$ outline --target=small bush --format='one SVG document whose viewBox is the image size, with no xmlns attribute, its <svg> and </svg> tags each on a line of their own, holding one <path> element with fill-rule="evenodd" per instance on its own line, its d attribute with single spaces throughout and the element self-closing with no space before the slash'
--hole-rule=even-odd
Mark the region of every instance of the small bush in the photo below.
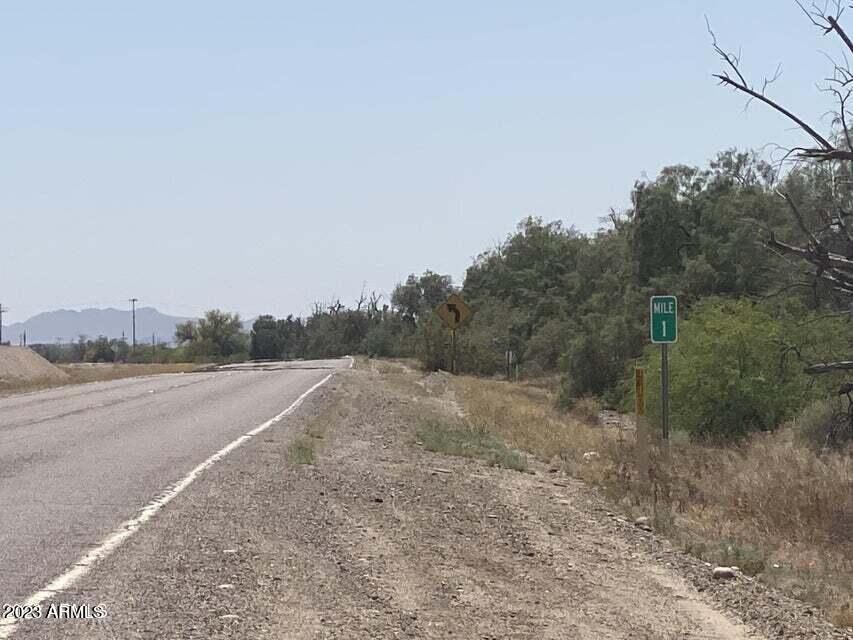
<svg viewBox="0 0 853 640">
<path fill-rule="evenodd" d="M 688 538 L 684 542 L 685 551 L 708 562 L 724 566 L 736 566 L 748 575 L 758 575 L 765 570 L 767 563 L 767 558 L 759 549 L 748 544 L 743 543 L 735 539 L 725 538 L 713 544 L 700 539 L 692 539 Z"/>
<path fill-rule="evenodd" d="M 794 426 L 799 437 L 802 442 L 813 449 L 820 450 L 831 448 L 841 448 L 853 439 L 853 430 L 851 426 L 846 399 L 821 399 L 805 407 L 794 420 Z"/>
<path fill-rule="evenodd" d="M 448 369 L 448 351 L 445 344 L 445 331 L 440 321 L 431 314 L 419 320 L 417 330 L 416 355 L 423 369 L 427 371 L 436 371 L 443 368 Z"/>
<path fill-rule="evenodd" d="M 570 323 L 556 319 L 551 319 L 535 330 L 527 342 L 524 354 L 525 368 L 528 374 L 534 376 L 557 371 L 559 366 L 560 358 L 565 351 L 572 328 Z"/>
<path fill-rule="evenodd" d="M 802 366 L 793 358 L 782 358 L 782 346 L 786 333 L 783 323 L 765 310 L 746 300 L 734 301 L 710 298 L 696 304 L 691 310 L 690 318 L 681 323 L 678 343 L 670 346 L 670 412 L 672 428 L 685 430 L 698 438 L 721 441 L 739 439 L 751 431 L 773 429 L 799 408 L 808 397 L 808 379 L 802 372 Z M 653 422 L 660 419 L 660 346 L 648 344 L 642 360 L 646 371 L 648 412 Z"/>
<path fill-rule="evenodd" d="M 315 452 L 314 448 L 315 444 L 312 438 L 306 435 L 302 435 L 293 440 L 289 445 L 287 449 L 287 456 L 289 461 L 293 464 L 314 464 L 315 460 Z"/>
<path fill-rule="evenodd" d="M 572 399 L 591 395 L 611 400 L 610 396 L 623 376 L 626 362 L 641 352 L 643 340 L 643 334 L 633 318 L 627 315 L 591 313 L 584 317 L 582 324 L 575 328 L 573 338 L 569 341 L 565 352 L 561 359 L 561 368 L 564 374 L 560 400 L 565 405 L 571 404 Z"/>
<path fill-rule="evenodd" d="M 428 451 L 469 458 L 476 458 L 484 460 L 492 465 L 524 472 L 527 466 L 526 459 L 516 451 L 509 449 L 484 430 L 474 429 L 463 423 L 455 425 L 449 425 L 434 421 L 426 421 L 417 431 L 417 437 Z"/>
<path fill-rule="evenodd" d="M 573 416 L 585 424 L 594 426 L 599 424 L 600 420 L 600 413 L 602 409 L 601 402 L 596 398 L 589 396 L 585 396 L 574 400 L 567 407 Z"/>
<path fill-rule="evenodd" d="M 394 335 L 389 327 L 383 322 L 378 324 L 373 324 L 368 330 L 365 340 L 365 345 L 364 349 L 369 357 L 391 357 L 394 353 Z"/>
</svg>

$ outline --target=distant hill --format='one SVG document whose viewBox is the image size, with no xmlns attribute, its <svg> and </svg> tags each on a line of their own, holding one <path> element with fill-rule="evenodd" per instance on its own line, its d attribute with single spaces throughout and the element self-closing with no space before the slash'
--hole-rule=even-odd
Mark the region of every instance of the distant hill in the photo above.
<svg viewBox="0 0 853 640">
<path fill-rule="evenodd" d="M 79 311 L 62 309 L 38 314 L 22 322 L 3 327 L 3 339 L 17 345 L 20 336 L 26 331 L 28 344 L 53 343 L 59 339 L 63 342 L 76 341 L 81 334 L 93 338 L 103 335 L 109 338 L 121 338 L 123 334 L 130 342 L 131 336 L 131 310 L 108 309 L 86 309 Z M 137 342 L 143 343 L 150 342 L 153 333 L 159 342 L 173 342 L 175 325 L 188 319 L 164 314 L 151 307 L 141 307 L 136 310 L 136 328 Z"/>
</svg>

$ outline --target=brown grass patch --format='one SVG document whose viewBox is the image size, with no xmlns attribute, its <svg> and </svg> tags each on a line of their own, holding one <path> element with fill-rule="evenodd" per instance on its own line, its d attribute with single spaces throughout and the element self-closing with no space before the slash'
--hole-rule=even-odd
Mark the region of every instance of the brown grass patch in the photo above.
<svg viewBox="0 0 853 640">
<path fill-rule="evenodd" d="M 462 376 L 452 380 L 468 421 L 475 427 L 493 435 L 514 448 L 527 451 L 546 461 L 560 460 L 568 473 L 604 488 L 610 497 L 631 515 L 652 515 L 657 528 L 694 554 L 710 562 L 736 565 L 794 596 L 824 608 L 836 625 L 853 625 L 853 457 L 850 452 L 818 454 L 800 443 L 788 427 L 771 434 L 759 434 L 738 447 L 718 448 L 692 443 L 677 436 L 666 450 L 652 437 L 649 478 L 638 477 L 634 432 L 588 425 L 576 414 L 566 414 L 555 409 L 555 397 L 545 389 Z M 593 450 L 598 456 L 583 456 Z"/>
<path fill-rule="evenodd" d="M 181 363 L 183 364 L 90 364 L 57 365 L 59 369 L 68 374 L 68 378 L 63 380 L 40 380 L 28 382 L 14 383 L 0 387 L 0 396 L 11 395 L 17 393 L 28 392 L 70 385 L 169 373 L 189 373 L 197 370 L 200 366 L 196 364 Z"/>
<path fill-rule="evenodd" d="M 573 417 L 565 414 L 555 408 L 554 396 L 544 388 L 460 376 L 453 381 L 467 420 L 474 428 L 491 433 L 513 448 L 528 452 L 543 460 L 559 462 L 573 474 L 591 481 L 603 482 L 607 467 L 595 459 L 584 458 L 584 454 L 601 451 L 618 444 L 619 435 L 590 427 Z"/>
<path fill-rule="evenodd" d="M 312 465 L 316 463 L 320 453 L 328 441 L 334 434 L 334 426 L 346 417 L 346 412 L 354 409 L 347 404 L 343 403 L 337 395 L 334 400 L 323 403 L 319 412 L 306 418 L 302 432 L 290 441 L 287 446 L 286 453 L 288 460 L 293 464 L 299 464 Z"/>
</svg>

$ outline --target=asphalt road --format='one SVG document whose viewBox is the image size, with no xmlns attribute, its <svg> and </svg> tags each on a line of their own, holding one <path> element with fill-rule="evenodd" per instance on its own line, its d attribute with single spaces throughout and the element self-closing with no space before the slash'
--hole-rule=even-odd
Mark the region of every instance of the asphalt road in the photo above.
<svg viewBox="0 0 853 640">
<path fill-rule="evenodd" d="M 77 560 L 215 452 L 286 409 L 292 402 L 335 369 L 349 367 L 349 359 L 292 363 L 267 364 L 256 369 L 244 366 L 208 373 L 166 375 L 68 387 L 0 399 L 0 603 L 19 603 L 73 566 Z"/>
</svg>

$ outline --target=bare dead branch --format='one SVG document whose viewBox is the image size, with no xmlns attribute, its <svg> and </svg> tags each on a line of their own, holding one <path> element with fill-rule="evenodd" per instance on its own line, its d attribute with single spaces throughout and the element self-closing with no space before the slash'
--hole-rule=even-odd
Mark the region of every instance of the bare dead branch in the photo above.
<svg viewBox="0 0 853 640">
<path fill-rule="evenodd" d="M 804 372 L 810 374 L 819 374 L 830 373 L 836 371 L 846 371 L 853 370 L 853 361 L 839 361 L 835 362 L 815 364 L 805 367 Z"/>
<path fill-rule="evenodd" d="M 789 206 L 792 211 L 799 226 L 803 232 L 809 239 L 814 248 L 821 246 L 819 241 L 813 233 L 808 228 L 805 223 L 801 213 L 793 200 L 787 192 L 782 192 L 777 190 L 777 194 L 783 198 Z"/>
</svg>

